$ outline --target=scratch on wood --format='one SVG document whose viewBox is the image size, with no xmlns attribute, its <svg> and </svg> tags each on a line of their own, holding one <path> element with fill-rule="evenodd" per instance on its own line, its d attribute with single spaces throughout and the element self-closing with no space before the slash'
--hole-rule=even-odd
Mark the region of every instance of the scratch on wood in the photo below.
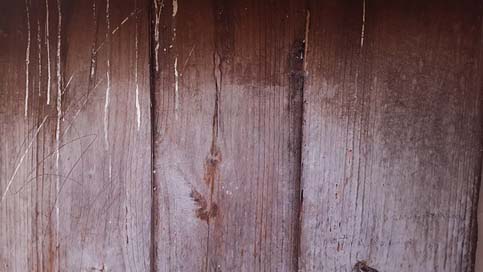
<svg viewBox="0 0 483 272">
<path fill-rule="evenodd" d="M 87 103 L 89 99 L 89 95 L 87 94 L 84 96 L 86 97 L 72 118 L 69 125 L 64 129 L 63 134 L 65 135 L 70 129 L 73 125 L 74 121 L 78 116 Z M 97 88 L 104 80 L 105 79 L 101 79 L 92 89 L 91 91 L 97 89 Z"/>
<path fill-rule="evenodd" d="M 109 146 L 108 131 L 109 123 L 109 104 L 111 84 L 110 79 L 110 53 L 109 51 L 107 58 L 107 69 L 106 73 L 107 81 L 107 86 L 105 95 L 104 114 L 104 135 L 105 149 L 108 150 Z M 111 32 L 110 27 L 110 0 L 107 0 L 106 3 L 106 15 L 105 13 L 106 19 L 107 28 L 106 37 L 106 41 L 108 41 L 110 48 L 110 36 Z"/>
<path fill-rule="evenodd" d="M 115 27 L 113 31 L 110 33 L 114 34 L 119 30 L 121 26 L 125 24 L 131 17 L 136 16 L 137 19 L 137 15 L 140 11 L 139 9 L 138 11 L 136 7 L 134 11 L 133 11 L 127 16 L 123 19 L 119 25 Z"/>
<path fill-rule="evenodd" d="M 308 45 L 309 41 L 310 23 L 310 10 L 307 9 L 306 14 L 305 28 L 304 45 L 304 63 L 303 65 L 304 71 L 307 75 L 307 67 L 308 63 L 307 59 Z"/>
<path fill-rule="evenodd" d="M 57 57 L 56 61 L 57 67 L 57 103 L 56 107 L 57 111 L 56 137 L 56 170 L 60 172 L 60 154 L 59 150 L 60 144 L 60 129 L 62 114 L 62 91 L 61 54 L 61 39 L 62 23 L 61 0 L 57 0 L 58 23 L 57 34 Z M 60 217 L 60 212 L 58 203 L 56 201 L 55 205 L 56 215 L 56 230 L 59 231 Z M 56 182 L 56 196 L 58 197 L 60 190 L 60 177 L 57 177 Z M 59 242 L 57 239 L 57 247 Z"/>
<path fill-rule="evenodd" d="M 120 23 L 120 24 L 111 31 L 111 34 L 115 35 L 114 34 L 120 29 L 120 25 L 121 26 L 127 22 L 129 18 L 135 15 L 136 15 L 142 11 L 143 10 L 136 10 L 132 12 Z M 94 53 L 98 54 L 97 53 L 105 44 L 107 39 L 107 35 L 106 34 L 106 39 L 100 43 L 98 47 L 94 50 Z M 95 6 L 95 4 L 92 5 Z M 94 12 L 95 14 L 95 9 Z"/>
<path fill-rule="evenodd" d="M 29 87 L 29 73 L 30 55 L 31 35 L 30 14 L 30 4 L 28 0 L 25 0 L 26 9 L 27 25 L 27 39 L 26 56 L 25 61 L 26 65 L 25 72 L 26 79 L 25 80 L 25 99 L 24 112 L 26 118 L 28 114 Z"/>
<path fill-rule="evenodd" d="M 179 80 L 178 65 L 178 61 L 177 54 L 175 57 L 174 64 L 175 90 L 175 119 L 179 118 L 178 117 L 179 103 Z M 173 29 L 172 27 L 172 44 L 171 48 L 175 44 L 176 40 L 176 22 L 175 18 L 177 13 L 178 7 L 178 5 L 177 0 L 173 0 L 172 5 Z"/>
<path fill-rule="evenodd" d="M 361 31 L 360 48 L 362 49 L 364 43 L 364 39 L 365 23 L 365 17 L 366 9 L 365 0 L 363 0 L 362 11 L 362 20 Z"/>
<path fill-rule="evenodd" d="M 42 70 L 42 48 L 41 31 L 40 20 L 38 17 L 37 22 L 37 41 L 38 49 L 37 47 L 38 53 L 38 96 L 41 96 Z"/>
<path fill-rule="evenodd" d="M 154 30 L 155 50 L 155 69 L 157 73 L 159 70 L 159 54 L 160 42 L 159 40 L 160 36 L 159 27 L 161 15 L 161 12 L 164 5 L 164 1 L 159 2 L 159 0 L 154 0 L 155 12 L 155 25 Z"/>
<path fill-rule="evenodd" d="M 97 39 L 99 29 L 98 26 L 97 11 L 96 0 L 92 0 L 92 14 L 93 26 L 95 30 L 91 46 L 90 69 L 89 77 L 88 81 L 87 90 L 85 97 L 86 97 L 82 105 L 78 108 L 77 112 L 74 116 L 68 128 L 64 131 L 64 135 L 68 131 L 77 117 L 79 113 L 84 107 L 89 99 L 90 93 L 97 87 L 99 83 L 105 79 L 101 79 L 93 88 L 95 81 L 95 77 L 97 69 L 97 53 L 96 49 L 98 40 Z"/>
<path fill-rule="evenodd" d="M 113 181 L 112 180 L 112 154 L 110 153 L 109 152 L 109 156 L 108 161 L 109 159 L 108 165 L 109 163 L 108 168 L 108 174 L 109 182 Z"/>
<path fill-rule="evenodd" d="M 177 56 L 176 58 L 175 56 L 174 67 L 175 85 L 175 116 L 176 120 L 178 116 L 179 102 L 179 75 L 177 66 L 178 60 Z"/>
<path fill-rule="evenodd" d="M 48 173 L 45 173 L 36 175 L 29 179 L 25 180 L 25 182 L 21 185 L 19 189 L 14 192 L 14 194 L 18 194 L 24 190 L 29 184 L 37 179 L 37 178 L 45 176 L 50 176 L 63 178 L 67 180 L 71 180 L 73 182 L 77 183 L 78 185 L 82 185 L 80 182 L 73 178 L 71 178 L 67 175 L 63 175 Z M 59 149 L 62 149 L 76 143 L 81 141 L 84 139 L 88 139 L 92 136 L 94 140 L 90 142 L 88 146 L 89 148 L 96 138 L 97 138 L 95 134 L 90 134 L 82 136 L 73 139 L 67 142 L 63 143 L 59 147 Z M 38 161 L 36 165 L 30 171 L 27 175 L 27 178 L 32 177 L 30 176 L 37 172 L 35 171 L 40 168 L 47 159 L 56 155 L 57 151 L 58 150 L 54 150 L 54 151 L 48 154 Z M 81 152 L 86 154 L 86 151 Z"/>
<path fill-rule="evenodd" d="M 135 98 L 136 114 L 137 128 L 138 132 L 140 130 L 141 122 L 141 114 L 140 107 L 139 92 L 138 71 L 139 48 L 139 43 L 138 38 L 139 40 L 138 33 L 138 18 L 136 14 L 135 23 L 135 67 L 134 71 L 135 83 Z M 137 1 L 135 1 L 136 9 L 137 7 Z"/>
<path fill-rule="evenodd" d="M 193 53 L 196 46 L 196 44 L 194 44 L 191 49 L 188 55 L 188 56 L 185 61 L 182 68 L 181 72 L 182 74 L 185 70 Z"/>
<path fill-rule="evenodd" d="M 69 78 L 69 79 L 65 85 L 62 89 L 62 95 L 64 95 L 64 94 L 70 85 L 71 82 L 74 76 L 74 74 L 72 74 Z"/>
<path fill-rule="evenodd" d="M 58 203 L 59 197 L 64 187 L 64 186 L 68 180 L 76 180 L 71 178 L 70 177 L 74 170 L 87 152 L 88 152 L 97 139 L 97 134 L 90 134 L 78 138 L 77 140 L 81 140 L 79 138 L 92 137 L 92 139 L 84 150 L 82 150 L 80 155 L 74 162 L 72 166 L 66 175 L 60 175 L 58 174 L 56 175 L 60 181 L 61 178 L 63 178 L 62 182 L 60 184 L 57 195 L 56 195 L 54 200 L 53 207 L 48 214 L 49 214 L 50 217 L 54 210 L 54 208 L 58 208 Z M 58 147 L 60 148 L 54 152 L 58 153 L 60 149 L 70 143 L 68 143 Z M 52 221 L 48 221 L 47 226 L 49 226 L 50 225 Z M 71 141 L 70 144 L 76 140 L 74 138 L 74 141 Z M 59 222 L 58 220 L 57 223 Z"/>
<path fill-rule="evenodd" d="M 112 34 L 114 34 L 119 30 L 121 26 L 127 22 L 130 16 L 127 16 L 117 27 L 116 26 L 112 32 Z"/>
<path fill-rule="evenodd" d="M 172 16 L 175 17 L 177 13 L 178 9 L 178 4 L 177 0 L 173 0 L 173 4 L 172 2 L 173 7 L 173 11 Z"/>
<path fill-rule="evenodd" d="M 17 174 L 19 169 L 23 162 L 34 141 L 45 123 L 47 119 L 47 115 L 38 127 L 35 133 L 21 157 L 14 170 L 14 171 L 11 176 L 7 183 L 7 185 L 4 192 L 3 193 L 1 198 L 0 203 L 1 204 L 5 198 L 8 192 L 13 181 Z"/>
<path fill-rule="evenodd" d="M 47 87 L 47 105 L 51 104 L 50 103 L 51 81 L 51 74 L 50 53 L 50 48 L 49 27 L 49 9 L 48 0 L 45 0 L 46 12 L 45 33 L 47 57 L 47 74 L 48 78 Z"/>
</svg>

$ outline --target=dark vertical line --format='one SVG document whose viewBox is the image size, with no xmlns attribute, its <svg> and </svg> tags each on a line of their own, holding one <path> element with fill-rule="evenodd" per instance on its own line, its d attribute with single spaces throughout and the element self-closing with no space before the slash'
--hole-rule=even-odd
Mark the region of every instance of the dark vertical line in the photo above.
<svg viewBox="0 0 483 272">
<path fill-rule="evenodd" d="M 149 54 L 149 79 L 150 101 L 150 118 L 151 124 L 150 128 L 151 132 L 150 136 L 151 152 L 151 158 L 150 162 L 151 166 L 151 174 L 150 172 L 151 180 L 151 200 L 150 245 L 150 271 L 154 272 L 158 271 L 156 260 L 157 256 L 157 245 L 156 241 L 157 235 L 157 229 L 159 200 L 156 194 L 155 188 L 157 188 L 157 183 L 154 175 L 155 171 L 154 161 L 155 163 L 155 153 L 156 121 L 155 110 L 157 106 L 155 96 L 156 87 L 155 83 L 156 69 L 155 64 L 157 60 L 154 60 L 156 56 L 153 49 L 156 46 L 153 38 L 155 29 L 155 24 L 153 19 L 156 11 L 153 1 L 146 5 L 148 6 L 148 16 Z"/>
<path fill-rule="evenodd" d="M 296 193 L 299 197 L 296 209 L 297 219 L 295 227 L 294 252 L 295 258 L 294 267 L 294 271 L 299 271 L 301 251 L 302 228 L 303 212 L 303 202 L 304 198 L 303 193 L 303 155 L 304 133 L 303 135 L 306 111 L 305 104 L 305 92 L 307 72 L 307 55 L 309 43 L 310 23 L 310 9 L 309 0 L 305 0 L 305 12 L 304 35 L 301 49 L 300 49 L 302 57 L 301 63 L 296 64 L 299 66 L 295 79 L 290 79 L 290 84 L 299 84 L 299 86 L 295 85 L 295 91 L 300 92 L 300 112 L 298 130 L 297 136 L 299 137 L 297 144 L 298 155 L 297 159 L 298 163 L 298 178 L 297 182 Z M 290 56 L 296 60 L 297 56 Z M 291 71 L 292 74 L 295 71 Z"/>
<path fill-rule="evenodd" d="M 471 235 L 470 233 L 471 247 L 469 254 L 470 258 L 471 258 L 470 263 L 469 271 L 475 271 L 477 257 L 477 253 L 480 253 L 483 249 L 478 246 L 478 239 L 482 239 L 483 234 L 479 232 L 478 212 L 483 206 L 479 203 L 483 201 L 482 197 L 483 169 L 483 152 L 480 151 L 479 160 L 477 163 L 477 176 L 475 181 L 475 190 L 473 196 L 475 200 L 475 204 L 473 205 L 471 213 L 470 227 Z M 483 50 L 481 45 L 483 45 L 483 17 L 480 16 L 480 25 L 479 50 L 477 55 L 478 59 L 476 72 L 477 72 L 476 92 L 478 93 L 477 105 L 478 111 L 478 119 L 483 119 L 483 79 L 481 75 L 481 71 L 483 66 Z M 480 122 L 480 126 L 478 129 L 480 149 L 483 147 L 483 122 Z M 479 11 L 483 6 L 483 4 L 479 3 Z"/>
</svg>

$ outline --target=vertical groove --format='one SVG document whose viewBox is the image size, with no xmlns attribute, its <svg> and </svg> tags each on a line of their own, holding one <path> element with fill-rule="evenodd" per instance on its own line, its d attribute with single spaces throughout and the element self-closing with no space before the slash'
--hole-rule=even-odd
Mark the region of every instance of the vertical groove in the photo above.
<svg viewBox="0 0 483 272">
<path fill-rule="evenodd" d="M 472 211 L 470 218 L 472 218 L 472 223 L 473 227 L 469 227 L 472 231 L 470 239 L 474 242 L 471 248 L 470 256 L 472 265 L 469 269 L 471 271 L 480 270 L 483 263 L 477 257 L 482 251 L 481 245 L 483 244 L 477 240 L 483 240 L 483 233 L 480 233 L 480 229 L 483 229 L 480 225 L 483 221 L 483 220 L 477 216 L 482 213 L 483 205 L 482 189 L 483 177 L 483 152 L 480 152 L 480 160 L 478 163 L 479 170 L 477 171 L 478 175 L 476 181 L 475 191 L 473 196 L 475 200 L 476 206 Z M 480 45 L 478 54 L 477 69 L 479 72 L 483 66 L 483 50 L 481 46 L 483 43 L 483 21 L 480 19 L 480 38 L 479 43 Z M 483 96 L 481 91 L 480 93 L 478 101 L 479 115 L 481 119 L 483 115 Z M 480 72 L 477 77 L 477 85 L 480 90 L 483 86 L 483 79 Z M 479 127 L 480 137 L 480 146 L 483 146 L 483 135 L 480 134 L 483 132 L 483 122 L 481 122 Z M 481 4 L 479 5 L 480 9 L 483 5 Z"/>
<path fill-rule="evenodd" d="M 304 101 L 305 83 L 308 71 L 307 70 L 307 57 L 309 40 L 310 26 L 310 10 L 308 2 L 307 0 L 305 3 L 305 9 L 306 13 L 305 20 L 304 37 L 302 51 L 301 75 L 299 75 L 300 81 L 299 91 L 301 96 L 300 111 L 301 113 L 298 122 L 299 122 L 298 133 L 299 140 L 297 146 L 298 151 L 299 151 L 297 160 L 298 160 L 299 169 L 297 185 L 297 193 L 299 197 L 297 208 L 297 220 L 295 228 L 295 236 L 294 247 L 295 255 L 294 271 L 299 271 L 299 261 L 301 253 L 302 216 L 303 200 L 303 189 L 302 185 L 303 179 L 303 145 L 304 137 L 303 133 L 304 129 L 305 112 Z"/>
<path fill-rule="evenodd" d="M 155 167 L 154 163 L 155 161 L 155 135 L 156 123 L 155 110 L 156 106 L 155 93 L 155 76 L 158 69 L 158 56 L 157 52 L 159 45 L 159 39 L 156 35 L 160 35 L 155 33 L 157 30 L 159 17 L 153 22 L 153 15 L 156 16 L 157 9 L 155 7 L 157 0 L 154 0 L 149 6 L 149 31 L 148 29 L 149 37 L 149 69 L 150 73 L 149 78 L 150 102 L 151 135 L 151 171 L 150 175 L 151 179 L 151 217 L 150 252 L 150 271 L 154 272 L 158 271 L 156 262 L 157 252 L 157 242 L 156 244 L 157 230 L 156 223 L 158 219 L 157 215 L 158 213 L 158 204 L 159 202 L 155 192 L 155 188 L 158 188 L 154 177 Z"/>
</svg>

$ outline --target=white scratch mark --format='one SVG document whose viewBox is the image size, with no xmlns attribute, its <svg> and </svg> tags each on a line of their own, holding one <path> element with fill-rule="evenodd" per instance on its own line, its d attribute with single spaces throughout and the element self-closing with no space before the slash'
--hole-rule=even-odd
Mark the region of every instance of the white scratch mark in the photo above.
<svg viewBox="0 0 483 272">
<path fill-rule="evenodd" d="M 0 202 L 0 204 L 2 203 L 6 196 L 14 179 L 18 172 L 25 158 L 33 143 L 47 119 L 47 115 L 41 123 L 37 129 L 35 134 L 32 138 L 24 152 L 21 157 L 12 174 L 12 175 L 8 181 L 5 190 L 2 195 Z"/>
<path fill-rule="evenodd" d="M 109 165 L 108 169 L 108 173 L 109 181 L 112 181 L 112 155 L 110 152 L 108 157 L 109 161 L 108 165 Z"/>
<path fill-rule="evenodd" d="M 307 58 L 309 42 L 310 24 L 310 10 L 307 9 L 306 14 L 305 28 L 304 45 L 304 53 L 303 62 L 303 68 L 306 74 L 308 73 L 307 67 L 308 63 Z"/>
<path fill-rule="evenodd" d="M 42 47 L 41 32 L 40 19 L 37 19 L 37 31 L 38 57 L 38 96 L 41 96 L 41 86 L 42 80 L 41 82 L 42 76 Z"/>
<path fill-rule="evenodd" d="M 160 35 L 159 28 L 160 20 L 162 9 L 164 5 L 164 1 L 158 2 L 160 0 L 154 0 L 155 12 L 155 27 L 154 31 L 155 47 L 155 69 L 157 73 L 159 70 L 159 54 L 160 40 L 159 42 Z"/>
<path fill-rule="evenodd" d="M 364 39 L 365 23 L 365 15 L 366 9 L 365 0 L 363 0 L 362 18 L 361 34 L 360 45 L 361 50 L 362 48 L 364 43 Z"/>
<path fill-rule="evenodd" d="M 176 55 L 175 59 L 174 64 L 175 88 L 175 119 L 179 118 L 178 117 L 179 101 L 179 82 L 178 63 L 178 59 Z M 172 26 L 173 24 L 172 33 L 172 42 L 170 46 L 170 48 L 172 48 L 176 42 L 176 21 L 175 17 L 177 13 L 178 7 L 178 5 L 177 0 L 173 0 L 172 7 L 173 5 L 173 11 L 172 15 L 173 17 Z"/>
<path fill-rule="evenodd" d="M 61 46 L 62 16 L 61 9 L 60 0 L 57 0 L 58 23 L 57 34 L 57 57 L 56 61 L 57 65 L 57 103 L 56 107 L 57 111 L 56 137 L 56 168 L 59 173 L 60 169 L 60 127 L 62 115 L 62 92 L 61 56 Z M 56 230 L 59 231 L 59 226 L 60 212 L 58 203 L 56 201 L 55 205 L 56 213 Z M 57 176 L 56 183 L 56 195 L 58 199 L 60 192 L 60 175 Z M 59 241 L 57 241 L 58 246 Z"/>
<path fill-rule="evenodd" d="M 27 26 L 27 39 L 26 56 L 25 61 L 26 65 L 25 72 L 26 79 L 25 80 L 25 101 L 24 112 L 26 118 L 28 114 L 29 87 L 29 72 L 30 54 L 31 36 L 30 15 L 30 3 L 26 0 L 25 1 L 26 8 Z"/>
<path fill-rule="evenodd" d="M 91 59 L 91 66 L 90 77 L 93 78 L 95 74 L 96 69 L 95 67 L 96 61 L 95 54 L 97 53 L 93 53 Z"/>
<path fill-rule="evenodd" d="M 135 98 L 136 114 L 137 128 L 138 132 L 140 130 L 141 122 L 141 114 L 140 107 L 139 92 L 138 71 L 139 46 L 138 43 L 139 43 L 138 38 L 138 19 L 136 15 L 136 22 L 135 27 L 136 25 L 135 34 L 135 65 L 134 69 L 135 85 Z"/>
<path fill-rule="evenodd" d="M 104 79 L 103 77 L 102 79 L 98 81 L 92 90 L 98 89 L 97 88 L 101 83 L 103 83 Z"/>
<path fill-rule="evenodd" d="M 72 74 L 69 79 L 65 86 L 63 88 L 62 94 L 63 96 L 69 86 L 73 78 L 74 74 Z"/>
<path fill-rule="evenodd" d="M 178 59 L 176 56 L 174 63 L 174 67 L 175 85 L 175 115 L 177 119 L 177 114 L 179 107 L 179 75 L 177 65 Z"/>
<path fill-rule="evenodd" d="M 172 16 L 175 17 L 177 13 L 178 9 L 178 4 L 177 0 L 173 0 L 172 7 L 173 5 L 173 11 Z"/>
<path fill-rule="evenodd" d="M 105 95 L 104 114 L 104 134 L 105 146 L 106 150 L 107 150 L 109 146 L 108 133 L 109 109 L 110 100 L 109 102 L 110 90 L 110 76 L 108 71 L 107 74 L 107 86 Z M 108 67 L 110 66 L 108 63 Z"/>
<path fill-rule="evenodd" d="M 104 116 L 104 133 L 105 147 L 107 151 L 109 147 L 108 135 L 109 117 L 110 90 L 111 88 L 110 75 L 110 53 L 108 53 L 107 62 L 107 69 L 106 73 L 107 81 L 107 86 L 105 95 Z M 107 0 L 106 7 L 106 20 L 107 28 L 106 37 L 106 41 L 108 41 L 110 47 L 110 41 L 109 36 L 111 32 L 110 27 L 110 2 L 111 1 Z"/>
<path fill-rule="evenodd" d="M 90 81 L 93 80 L 95 74 L 96 68 L 96 47 L 97 39 L 96 36 L 92 44 L 91 52 L 91 56 L 90 75 Z M 93 1 L 92 10 L 93 23 L 94 27 L 97 27 L 97 18 L 96 13 L 97 15 L 96 8 L 96 1 Z"/>
<path fill-rule="evenodd" d="M 50 103 L 51 81 L 51 73 L 50 54 L 50 47 L 49 28 L 49 11 L 48 0 L 45 0 L 46 8 L 46 18 L 45 29 L 45 33 L 47 56 L 47 72 L 48 76 L 47 89 L 47 105 L 51 104 Z"/>
<path fill-rule="evenodd" d="M 142 11 L 140 8 L 139 10 L 131 12 L 120 24 L 111 31 L 112 34 L 114 34 L 119 30 L 121 26 L 127 22 L 132 16 L 136 15 Z M 94 50 L 94 54 L 96 54 L 105 44 L 105 40 L 101 42 L 98 47 Z M 95 4 L 92 5 L 94 6 L 93 9 L 95 13 Z"/>
<path fill-rule="evenodd" d="M 116 26 L 112 32 L 112 34 L 114 34 L 119 30 L 121 26 L 125 24 L 129 19 L 132 16 L 136 14 L 138 14 L 134 11 L 129 14 L 131 15 L 129 15 L 123 19 L 123 20 L 117 27 Z"/>
</svg>

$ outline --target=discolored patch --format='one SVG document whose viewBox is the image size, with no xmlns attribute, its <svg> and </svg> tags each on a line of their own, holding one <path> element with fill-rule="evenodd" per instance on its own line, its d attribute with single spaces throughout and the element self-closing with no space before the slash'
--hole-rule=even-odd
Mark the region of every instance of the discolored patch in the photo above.
<svg viewBox="0 0 483 272">
<path fill-rule="evenodd" d="M 195 203 L 197 207 L 195 211 L 195 213 L 196 217 L 208 223 L 210 218 L 216 217 L 218 213 L 218 207 L 216 203 L 212 203 L 208 206 L 208 202 L 204 196 L 196 190 L 192 189 L 190 196 L 193 200 Z"/>
</svg>

